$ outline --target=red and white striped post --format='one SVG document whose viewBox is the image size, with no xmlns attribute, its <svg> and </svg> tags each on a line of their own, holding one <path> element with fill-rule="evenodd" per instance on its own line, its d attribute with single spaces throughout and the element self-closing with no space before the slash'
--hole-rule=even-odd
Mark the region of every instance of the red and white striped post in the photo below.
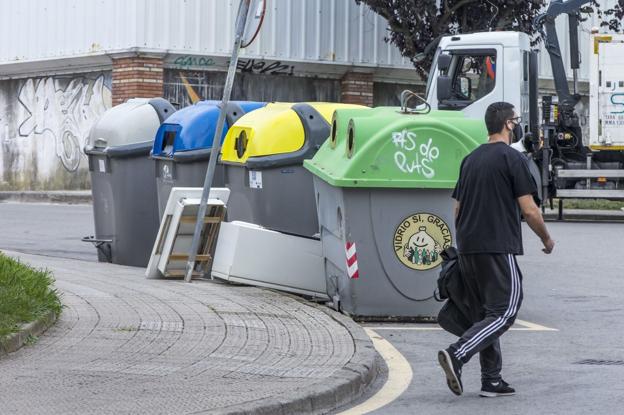
<svg viewBox="0 0 624 415">
<path fill-rule="evenodd" d="M 347 273 L 349 278 L 354 279 L 359 279 L 359 272 L 357 259 L 357 255 L 356 244 L 353 242 L 346 241 L 346 251 Z"/>
</svg>

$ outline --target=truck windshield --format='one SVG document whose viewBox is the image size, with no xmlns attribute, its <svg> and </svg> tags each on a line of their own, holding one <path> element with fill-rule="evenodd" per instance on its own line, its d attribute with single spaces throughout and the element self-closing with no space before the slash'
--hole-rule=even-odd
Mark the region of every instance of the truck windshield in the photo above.
<svg viewBox="0 0 624 415">
<path fill-rule="evenodd" d="M 453 81 L 452 87 L 453 99 L 470 103 L 477 101 L 490 93 L 494 89 L 496 82 L 496 53 L 483 54 L 483 52 L 476 52 L 468 54 L 456 54 L 449 69 L 449 75 Z"/>
</svg>

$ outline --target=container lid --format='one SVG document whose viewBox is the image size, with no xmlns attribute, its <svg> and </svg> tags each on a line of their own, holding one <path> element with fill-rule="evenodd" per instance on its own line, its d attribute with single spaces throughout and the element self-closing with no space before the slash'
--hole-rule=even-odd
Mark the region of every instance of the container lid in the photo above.
<svg viewBox="0 0 624 415">
<path fill-rule="evenodd" d="M 221 101 L 201 101 L 193 105 L 184 108 L 171 115 L 159 129 L 156 135 L 152 152 L 154 156 L 171 157 L 177 152 L 191 151 L 201 149 L 208 149 L 212 147 L 220 111 Z M 228 104 L 226 112 L 226 118 L 222 138 L 225 136 L 230 125 L 247 112 L 252 111 L 265 105 L 266 103 L 246 101 L 233 101 Z"/>
<path fill-rule="evenodd" d="M 151 142 L 160 124 L 160 118 L 164 110 L 174 113 L 175 109 L 164 100 L 135 98 L 107 110 L 96 122 L 91 129 L 86 144 L 86 148 L 103 148 L 121 146 L 144 142 Z M 169 105 L 164 105 L 163 101 Z"/>
<path fill-rule="evenodd" d="M 367 108 L 362 106 L 347 104 L 310 102 L 298 104 L 288 103 L 271 103 L 262 108 L 241 117 L 230 129 L 224 140 L 221 157 L 221 161 L 230 164 L 253 164 L 258 167 L 262 164 L 260 158 L 266 158 L 267 163 L 271 165 L 302 163 L 303 159 L 312 157 L 329 135 L 332 115 L 337 108 Z M 279 155 L 283 157 L 274 157 Z"/>
<path fill-rule="evenodd" d="M 335 111 L 335 125 L 331 137 L 316 154 L 312 160 L 305 160 L 304 167 L 334 187 L 433 188 L 454 188 L 463 158 L 488 138 L 483 120 L 469 119 L 460 111 L 433 111 L 428 114 L 406 114 L 394 107 L 381 107 L 370 110 Z"/>
</svg>

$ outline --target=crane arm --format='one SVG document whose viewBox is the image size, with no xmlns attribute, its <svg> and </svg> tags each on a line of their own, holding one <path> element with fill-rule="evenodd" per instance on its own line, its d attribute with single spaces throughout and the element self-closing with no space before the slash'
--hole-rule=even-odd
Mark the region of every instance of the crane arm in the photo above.
<svg viewBox="0 0 624 415">
<path fill-rule="evenodd" d="M 572 127 L 579 122 L 574 109 L 580 98 L 575 93 L 571 94 L 568 84 L 566 71 L 562 55 L 555 24 L 555 19 L 562 14 L 568 14 L 569 20 L 570 54 L 571 66 L 574 71 L 576 81 L 576 71 L 580 65 L 578 37 L 578 17 L 580 8 L 592 0 L 552 0 L 545 12 L 537 16 L 534 20 L 534 27 L 543 34 L 546 49 L 549 54 L 555 86 L 559 100 L 559 108 L 564 126 Z"/>
</svg>

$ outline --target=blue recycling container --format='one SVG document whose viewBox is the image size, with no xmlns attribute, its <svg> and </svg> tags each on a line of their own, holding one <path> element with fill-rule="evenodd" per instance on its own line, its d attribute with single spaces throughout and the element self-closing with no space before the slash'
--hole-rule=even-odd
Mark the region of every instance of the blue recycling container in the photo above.
<svg viewBox="0 0 624 415">
<path fill-rule="evenodd" d="M 221 101 L 201 101 L 193 105 L 182 109 L 169 116 L 158 130 L 155 137 L 151 155 L 156 164 L 155 170 L 159 216 L 162 218 L 170 192 L 173 187 L 199 187 L 203 185 L 220 112 Z M 240 117 L 246 113 L 265 106 L 266 103 L 246 101 L 233 101 L 228 103 L 226 110 L 226 119 L 221 140 L 225 137 L 228 130 Z M 224 171 L 223 166 L 217 164 L 213 182 L 213 186 L 224 187 Z"/>
</svg>

